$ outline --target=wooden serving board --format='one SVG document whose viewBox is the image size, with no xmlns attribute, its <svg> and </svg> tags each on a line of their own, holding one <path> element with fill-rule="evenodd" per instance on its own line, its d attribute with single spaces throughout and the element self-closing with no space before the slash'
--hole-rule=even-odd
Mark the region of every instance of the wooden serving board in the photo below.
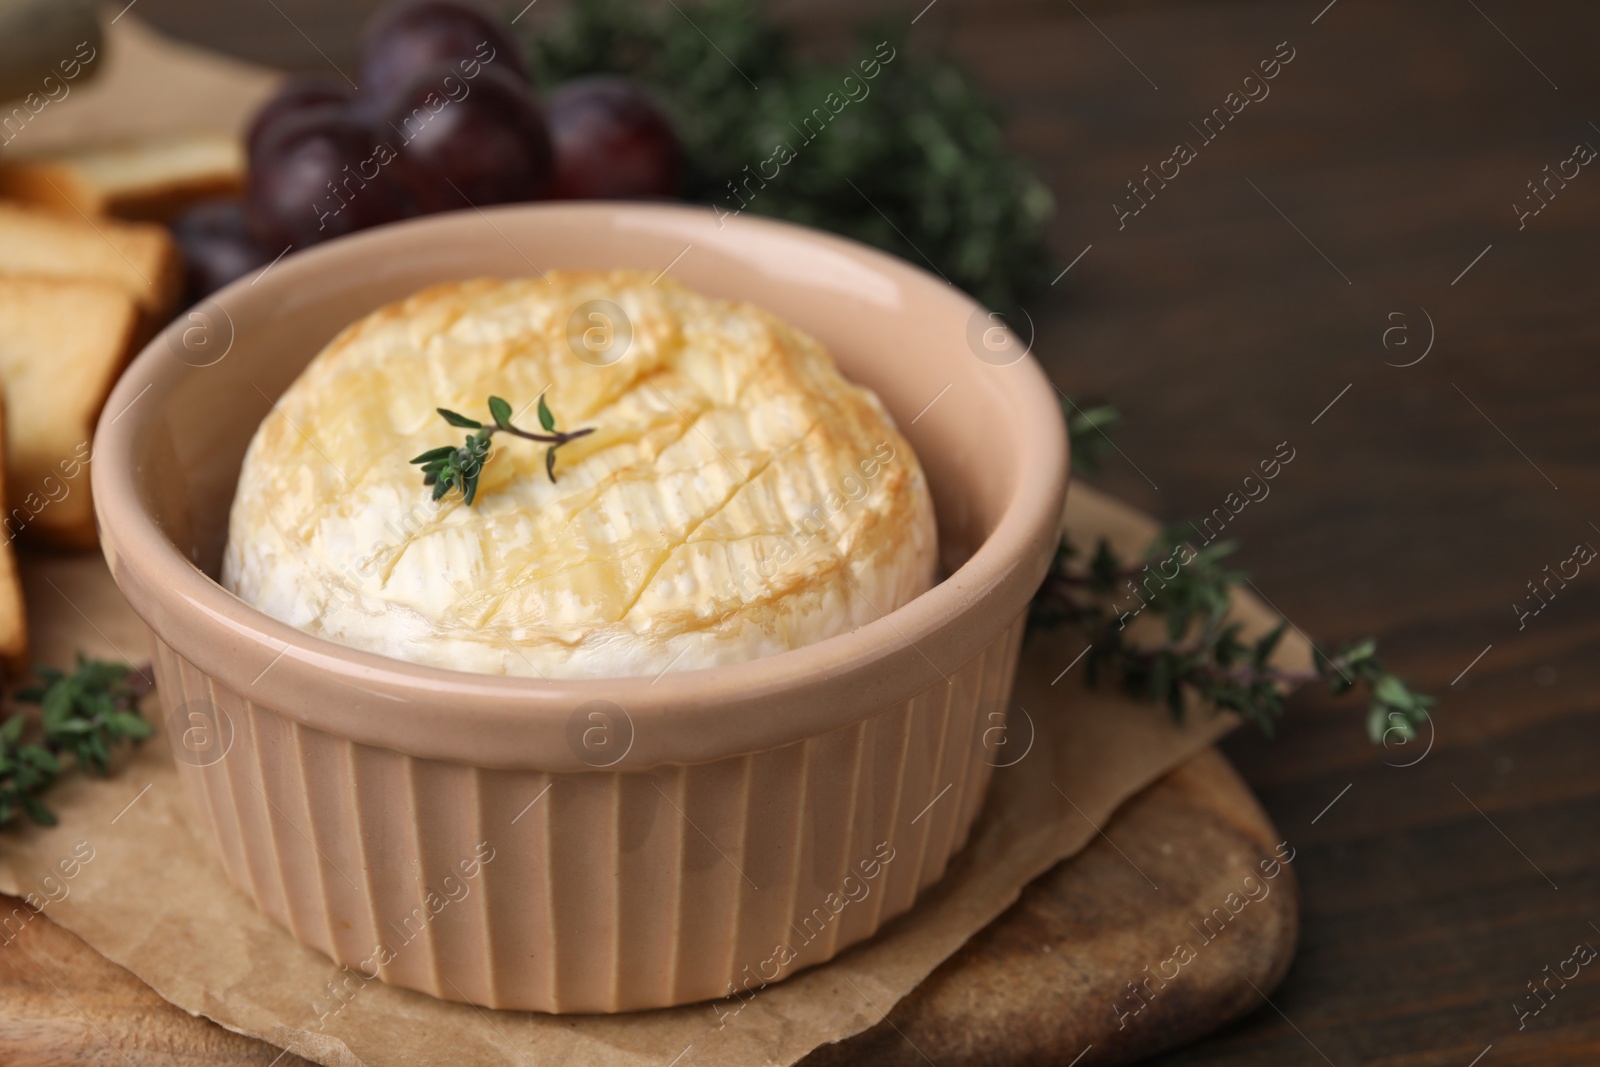
<svg viewBox="0 0 1600 1067">
<path fill-rule="evenodd" d="M 1259 865 L 1274 858 L 1277 832 L 1227 761 L 1213 748 L 1175 770 L 1127 803 L 1090 846 L 1034 881 L 1016 904 L 935 971 L 879 1025 L 841 1044 L 820 1048 L 802 1062 L 807 1067 L 872 1064 L 1066 1065 L 1116 1064 L 1190 1040 L 1257 1007 L 1288 968 L 1297 938 L 1298 906 L 1292 863 L 1267 882 Z M 103 1067 L 305 1066 L 310 1062 L 186 1013 L 41 915 L 20 926 L 0 948 L 0 1063 L 13 1067 L 83 1064 Z M 1196 930 L 1251 875 L 1268 888 L 1219 930 L 1217 920 Z M 1195 956 L 1166 990 L 1151 981 L 1142 1011 L 1128 988 L 1160 970 L 1172 974 L 1175 946 L 1189 944 Z M 19 899 L 0 895 L 0 917 L 27 914 Z"/>
</svg>

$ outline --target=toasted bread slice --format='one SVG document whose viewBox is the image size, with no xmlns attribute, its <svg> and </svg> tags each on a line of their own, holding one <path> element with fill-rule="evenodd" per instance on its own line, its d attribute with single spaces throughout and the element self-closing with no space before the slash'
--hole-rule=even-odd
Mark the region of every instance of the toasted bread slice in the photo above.
<svg viewBox="0 0 1600 1067">
<path fill-rule="evenodd" d="M 182 261 L 171 235 L 160 225 L 103 219 L 91 220 L 72 212 L 62 213 L 16 204 L 0 203 L 0 274 L 78 280 L 99 280 L 119 286 L 130 296 L 152 325 L 165 321 L 181 292 Z M 62 321 L 61 328 L 66 329 L 75 316 Z"/>
<path fill-rule="evenodd" d="M 29 670 L 25 606 L 13 539 L 10 535 L 0 538 L 0 662 L 9 678 L 18 679 L 26 676 Z M 4 410 L 0 404 L 0 500 L 4 500 Z"/>
<path fill-rule="evenodd" d="M 236 195 L 242 190 L 245 173 L 244 151 L 238 137 L 219 135 L 186 135 L 120 144 L 96 146 L 25 159 L 0 167 L 0 194 L 61 211 L 81 211 L 84 215 L 165 222 L 186 206 L 203 199 Z"/>
<path fill-rule="evenodd" d="M 7 540 L 26 535 L 72 547 L 93 547 L 97 541 L 88 474 L 93 428 L 106 398 L 128 358 L 139 324 L 139 309 L 123 287 L 106 281 L 73 281 L 44 278 L 0 277 L 0 373 L 7 399 L 5 474 L 6 508 L 3 525 Z"/>
</svg>

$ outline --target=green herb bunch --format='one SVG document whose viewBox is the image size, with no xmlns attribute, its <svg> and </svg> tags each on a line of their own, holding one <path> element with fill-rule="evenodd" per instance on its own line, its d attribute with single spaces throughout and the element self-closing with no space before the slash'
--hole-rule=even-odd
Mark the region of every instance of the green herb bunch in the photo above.
<svg viewBox="0 0 1600 1067">
<path fill-rule="evenodd" d="M 466 505 L 471 506 L 474 502 L 482 467 L 489 455 L 491 438 L 498 432 L 505 432 L 524 439 L 546 443 L 545 466 L 549 480 L 554 484 L 556 452 L 562 445 L 593 432 L 593 427 L 566 432 L 558 431 L 555 418 L 541 393 L 537 406 L 537 417 L 545 433 L 536 433 L 517 428 L 511 421 L 513 413 L 510 404 L 498 396 L 489 397 L 488 406 L 493 422 L 489 426 L 443 407 L 435 409 L 451 426 L 475 430 L 461 446 L 444 446 L 430 450 L 409 461 L 422 466 L 425 484 L 433 487 L 432 498 L 437 502 L 453 488 L 461 489 Z"/>
<path fill-rule="evenodd" d="M 1238 549 L 1234 541 L 1216 541 L 1196 550 L 1187 543 L 1193 524 L 1180 524 L 1161 531 L 1136 563 L 1125 562 L 1102 538 L 1086 561 L 1066 537 L 1030 609 L 1031 630 L 1071 625 L 1088 639 L 1085 665 L 1091 685 L 1108 676 L 1132 696 L 1166 704 L 1175 719 L 1182 719 L 1190 693 L 1215 708 L 1233 710 L 1271 733 L 1290 689 L 1302 683 L 1318 682 L 1337 696 L 1361 687 L 1368 695 L 1367 731 L 1374 743 L 1414 739 L 1435 699 L 1418 694 L 1382 665 L 1372 639 L 1341 645 L 1331 656 L 1313 641 L 1313 669 L 1289 672 L 1271 664 L 1288 622 L 1253 640 L 1244 640 L 1241 625 L 1228 619 L 1232 594 L 1249 578 L 1224 562 Z M 1075 471 L 1093 470 L 1109 441 L 1103 432 L 1119 421 L 1114 408 L 1072 409 L 1068 417 Z M 1135 642 L 1128 624 L 1147 614 L 1163 621 L 1164 641 Z"/>
<path fill-rule="evenodd" d="M 69 673 L 46 667 L 37 668 L 38 684 L 18 691 L 16 699 L 41 707 L 35 730 L 27 713 L 15 713 L 0 728 L 0 826 L 24 811 L 39 825 L 55 825 L 55 817 L 38 797 L 72 766 L 106 777 L 115 749 L 124 742 L 134 742 L 149 737 L 153 728 L 139 713 L 139 700 L 152 689 L 147 672 L 121 663 L 91 660 L 80 656 L 75 669 Z"/>
<path fill-rule="evenodd" d="M 882 41 L 895 51 L 870 81 L 856 65 L 838 67 L 807 61 L 752 0 L 685 0 L 675 5 L 647 5 L 634 0 L 577 0 L 561 20 L 532 39 L 535 67 L 546 86 L 596 72 L 628 75 L 646 85 L 672 114 L 687 156 L 686 197 L 733 212 L 742 206 L 729 183 L 743 192 L 750 211 L 842 233 L 928 267 L 994 308 L 1011 309 L 1040 295 L 1056 272 L 1042 232 L 1055 207 L 1050 192 L 1025 160 L 1006 144 L 994 107 L 953 62 L 912 52 L 898 30 L 866 34 L 857 61 L 873 56 Z M 865 95 L 843 106 L 820 131 L 802 124 L 832 94 L 842 101 L 847 74 Z M 743 185 L 782 144 L 794 154 L 773 177 Z"/>
</svg>

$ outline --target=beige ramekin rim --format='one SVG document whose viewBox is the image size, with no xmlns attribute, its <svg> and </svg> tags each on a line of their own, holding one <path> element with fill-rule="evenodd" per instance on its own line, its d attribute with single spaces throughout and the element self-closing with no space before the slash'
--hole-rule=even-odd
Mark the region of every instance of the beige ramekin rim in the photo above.
<svg viewBox="0 0 1600 1067">
<path fill-rule="evenodd" d="M 977 653 L 1025 609 L 1054 552 L 1068 473 L 1067 438 L 1052 384 L 1031 356 L 993 371 L 989 384 L 1005 393 L 1012 449 L 990 460 L 1006 466 L 1013 490 L 1001 518 L 979 549 L 948 578 L 914 601 L 848 634 L 758 660 L 649 678 L 550 680 L 478 675 L 411 664 L 330 642 L 271 618 L 232 595 L 192 563 L 167 537 L 139 498 L 135 477 L 139 442 L 175 388 L 197 370 L 170 355 L 186 323 L 180 319 L 151 341 L 122 377 L 104 408 L 95 439 L 92 488 L 104 552 L 122 592 L 147 625 L 217 682 L 310 727 L 398 752 L 489 767 L 533 767 L 553 771 L 592 769 L 569 739 L 575 711 L 598 699 L 618 706 L 632 722 L 632 745 L 617 770 L 636 770 L 667 763 L 695 763 L 769 749 L 849 725 L 931 686 Z M 238 281 L 213 297 L 214 306 L 242 320 L 283 292 L 424 250 L 465 226 L 483 224 L 474 213 L 464 211 L 385 226 L 289 256 L 265 276 Z M 820 244 L 895 282 L 913 312 L 965 321 L 980 308 L 953 286 L 893 257 L 839 237 L 772 220 L 740 217 L 717 231 L 728 255 L 749 239 L 766 251 Z M 557 213 L 600 227 L 700 232 L 711 212 L 679 205 L 539 204 L 486 209 L 481 216 L 507 221 L 525 213 Z"/>
</svg>

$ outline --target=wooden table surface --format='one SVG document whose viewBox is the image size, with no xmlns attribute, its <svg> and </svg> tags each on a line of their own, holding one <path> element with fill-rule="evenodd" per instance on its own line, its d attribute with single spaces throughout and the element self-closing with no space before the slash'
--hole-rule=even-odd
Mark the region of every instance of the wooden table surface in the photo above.
<svg viewBox="0 0 1600 1067">
<path fill-rule="evenodd" d="M 1317 639 L 1376 634 L 1390 664 L 1441 699 L 1431 749 L 1376 749 L 1363 738 L 1361 709 L 1310 694 L 1298 697 L 1276 741 L 1240 733 L 1225 748 L 1295 847 L 1303 894 L 1303 949 L 1269 1007 L 1156 1063 L 1169 1064 L 1563 1065 L 1600 1062 L 1600 967 L 1552 980 L 1580 942 L 1600 944 L 1599 779 L 1600 569 L 1588 568 L 1521 625 L 1514 605 L 1586 541 L 1600 547 L 1600 317 L 1595 316 L 1593 256 L 1600 247 L 1600 177 L 1568 164 L 1536 217 L 1528 183 L 1558 169 L 1581 141 L 1600 147 L 1599 8 L 1573 0 L 1530 7 L 1501 0 L 1297 0 L 1277 3 L 1078 0 L 795 0 L 778 11 L 809 42 L 836 49 L 865 14 L 916 22 L 912 40 L 956 54 L 1001 101 L 1014 141 L 1039 163 L 1061 203 L 1051 236 L 1063 263 L 1083 255 L 1034 315 L 1039 353 L 1059 383 L 1078 397 L 1111 397 L 1127 414 L 1119 451 L 1096 482 L 1168 521 L 1210 513 L 1283 441 L 1296 458 L 1228 527 L 1262 594 Z M 309 69 L 349 58 L 365 5 L 303 0 L 217 5 L 198 0 L 140 0 L 138 14 L 173 33 L 251 58 Z M 1192 130 L 1264 60 L 1293 51 L 1264 98 L 1249 105 L 1209 144 Z M 1201 147 L 1137 215 L 1117 221 L 1131 181 L 1159 168 L 1181 140 Z M 535 26 L 560 0 L 546 0 L 528 14 Z"/>
</svg>

